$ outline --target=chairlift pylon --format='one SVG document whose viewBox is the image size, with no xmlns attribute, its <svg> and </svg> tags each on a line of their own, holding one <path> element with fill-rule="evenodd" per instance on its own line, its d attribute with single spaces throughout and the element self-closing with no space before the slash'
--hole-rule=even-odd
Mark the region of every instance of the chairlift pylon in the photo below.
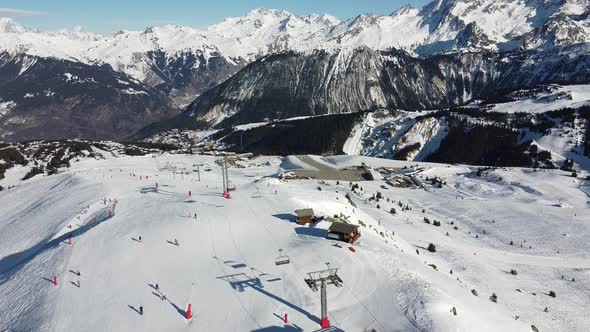
<svg viewBox="0 0 590 332">
<path fill-rule="evenodd" d="M 275 265 L 283 265 L 288 264 L 291 262 L 289 256 L 283 253 L 283 249 L 279 249 L 279 254 L 277 258 L 275 260 Z"/>
</svg>

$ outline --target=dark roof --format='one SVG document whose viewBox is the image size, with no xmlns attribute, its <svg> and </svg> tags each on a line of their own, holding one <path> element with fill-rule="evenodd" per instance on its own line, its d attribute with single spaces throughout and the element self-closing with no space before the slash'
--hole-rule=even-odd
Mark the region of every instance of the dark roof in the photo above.
<svg viewBox="0 0 590 332">
<path fill-rule="evenodd" d="M 296 215 L 297 213 L 297 217 L 304 217 L 313 216 L 314 214 L 314 213 L 313 209 L 300 209 L 295 211 Z"/>
<path fill-rule="evenodd" d="M 337 222 L 333 222 L 329 228 L 329 232 L 331 232 L 341 234 L 350 234 L 357 230 L 358 229 L 358 225 L 346 224 L 347 223 Z"/>
</svg>

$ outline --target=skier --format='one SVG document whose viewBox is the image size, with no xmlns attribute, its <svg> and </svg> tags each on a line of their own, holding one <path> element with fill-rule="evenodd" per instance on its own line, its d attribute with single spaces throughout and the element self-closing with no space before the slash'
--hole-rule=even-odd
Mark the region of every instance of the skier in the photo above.
<svg viewBox="0 0 590 332">
<path fill-rule="evenodd" d="M 161 298 L 163 302 L 164 301 L 167 299 L 165 294 L 162 294 Z"/>
<path fill-rule="evenodd" d="M 77 268 L 76 273 L 79 277 L 81 274 L 80 270 L 78 269 Z"/>
<path fill-rule="evenodd" d="M 143 315 L 143 306 L 141 306 L 140 305 L 139 310 L 140 315 Z"/>
<path fill-rule="evenodd" d="M 179 246 L 179 243 L 177 239 L 175 239 L 174 242 L 176 246 Z"/>
<path fill-rule="evenodd" d="M 139 237 L 139 242 L 143 241 L 142 240 L 142 237 L 140 235 Z"/>
<path fill-rule="evenodd" d="M 195 213 L 194 215 L 195 221 L 197 218 L 197 213 Z"/>
<path fill-rule="evenodd" d="M 156 282 L 155 288 L 158 292 L 159 290 L 159 286 Z"/>
</svg>

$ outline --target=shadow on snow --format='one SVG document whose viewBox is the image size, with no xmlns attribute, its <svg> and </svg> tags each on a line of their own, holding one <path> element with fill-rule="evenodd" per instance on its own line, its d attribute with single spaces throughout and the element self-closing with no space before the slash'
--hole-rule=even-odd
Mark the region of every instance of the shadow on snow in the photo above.
<svg viewBox="0 0 590 332">
<path fill-rule="evenodd" d="M 296 325 L 286 325 L 281 327 L 279 326 L 272 326 L 253 330 L 250 332 L 299 332 L 304 331 L 304 330 Z"/>
<path fill-rule="evenodd" d="M 290 222 L 296 222 L 296 216 L 292 214 L 284 213 L 280 213 L 282 214 L 276 214 L 272 216 L 278 219 Z"/>
<path fill-rule="evenodd" d="M 52 240 L 46 239 L 34 246 L 23 251 L 5 257 L 0 260 L 0 276 L 4 277 L 4 274 L 16 267 L 32 260 L 38 255 L 49 250 L 53 249 L 66 242 L 70 238 L 75 238 L 85 233 L 101 223 L 109 219 L 109 208 L 106 207 L 96 212 L 87 219 L 85 224 L 77 229 L 73 230 L 58 237 Z"/>
<path fill-rule="evenodd" d="M 297 227 L 296 229 L 295 227 L 295 232 L 299 235 L 304 235 L 308 236 L 326 238 L 327 234 L 328 233 L 326 229 L 307 227 Z"/>
<path fill-rule="evenodd" d="M 217 279 L 223 280 L 229 283 L 231 287 L 239 292 L 244 292 L 247 288 L 252 289 L 266 296 L 279 302 L 300 313 L 304 315 L 314 322 L 320 325 L 320 319 L 316 316 L 310 313 L 304 309 L 280 297 L 265 290 L 259 277 L 252 278 L 244 273 L 239 273 L 237 274 L 229 275 L 217 277 Z"/>
</svg>

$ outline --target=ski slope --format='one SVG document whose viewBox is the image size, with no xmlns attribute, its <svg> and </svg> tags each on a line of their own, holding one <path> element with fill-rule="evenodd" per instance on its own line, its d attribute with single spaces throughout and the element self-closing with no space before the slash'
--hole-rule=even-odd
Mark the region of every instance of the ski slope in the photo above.
<svg viewBox="0 0 590 332">
<path fill-rule="evenodd" d="M 590 296 L 585 288 L 589 281 L 590 257 L 586 245 L 589 198 L 579 187 L 584 184 L 557 171 L 536 172 L 522 169 L 495 170 L 480 179 L 472 175 L 473 167 L 420 164 L 418 177 L 443 176 L 448 184 L 439 190 L 425 184 L 425 190 L 387 187 L 384 181 L 359 182 L 362 191 L 351 192 L 349 183 L 315 180 L 279 180 L 276 174 L 291 167 L 314 169 L 304 161 L 309 160 L 338 168 L 361 164 L 392 169 L 417 164 L 353 156 L 297 158 L 261 157 L 239 163 L 230 169 L 231 184 L 237 187 L 228 201 L 221 194 L 221 170 L 212 156 L 162 155 L 139 157 L 111 157 L 104 160 L 82 160 L 56 176 L 37 176 L 0 194 L 0 330 L 17 331 L 314 331 L 319 330 L 320 297 L 304 284 L 305 273 L 336 266 L 345 286 L 328 288 L 329 318 L 336 331 L 530 331 L 533 324 L 541 331 L 586 331 L 590 323 L 583 313 L 590 308 Z M 312 228 L 294 224 L 294 209 L 313 208 L 317 215 L 343 214 L 361 227 L 362 236 L 355 253 L 324 238 L 328 225 L 325 221 Z M 280 248 L 291 258 L 291 264 L 278 266 L 274 262 Z M 423 222 L 424 216 L 443 221 L 440 228 Z M 378 203 L 368 198 L 378 190 L 385 197 Z M 431 241 L 438 246 L 436 254 L 423 250 Z M 170 173 L 170 165 L 187 170 L 184 175 Z M 188 304 L 192 304 L 192 320 L 185 319 Z M 487 300 L 493 291 L 498 295 L 498 304 Z M 201 182 L 192 170 L 201 165 Z M 413 208 L 401 212 L 398 201 Z M 556 299 L 542 294 L 551 290 L 557 293 Z M 457 317 L 449 312 L 453 306 L 459 311 Z M 517 268 L 517 277 L 505 272 Z M 393 206 L 399 211 L 393 216 L 389 212 Z M 532 248 L 518 246 L 525 240 Z M 477 289 L 479 296 L 473 296 L 470 289 Z M 288 325 L 283 322 L 284 314 L 288 314 Z M 354 206 L 344 196 L 349 193 Z M 51 283 L 55 275 L 59 285 Z M 137 313 L 141 305 L 145 314 Z"/>
</svg>

